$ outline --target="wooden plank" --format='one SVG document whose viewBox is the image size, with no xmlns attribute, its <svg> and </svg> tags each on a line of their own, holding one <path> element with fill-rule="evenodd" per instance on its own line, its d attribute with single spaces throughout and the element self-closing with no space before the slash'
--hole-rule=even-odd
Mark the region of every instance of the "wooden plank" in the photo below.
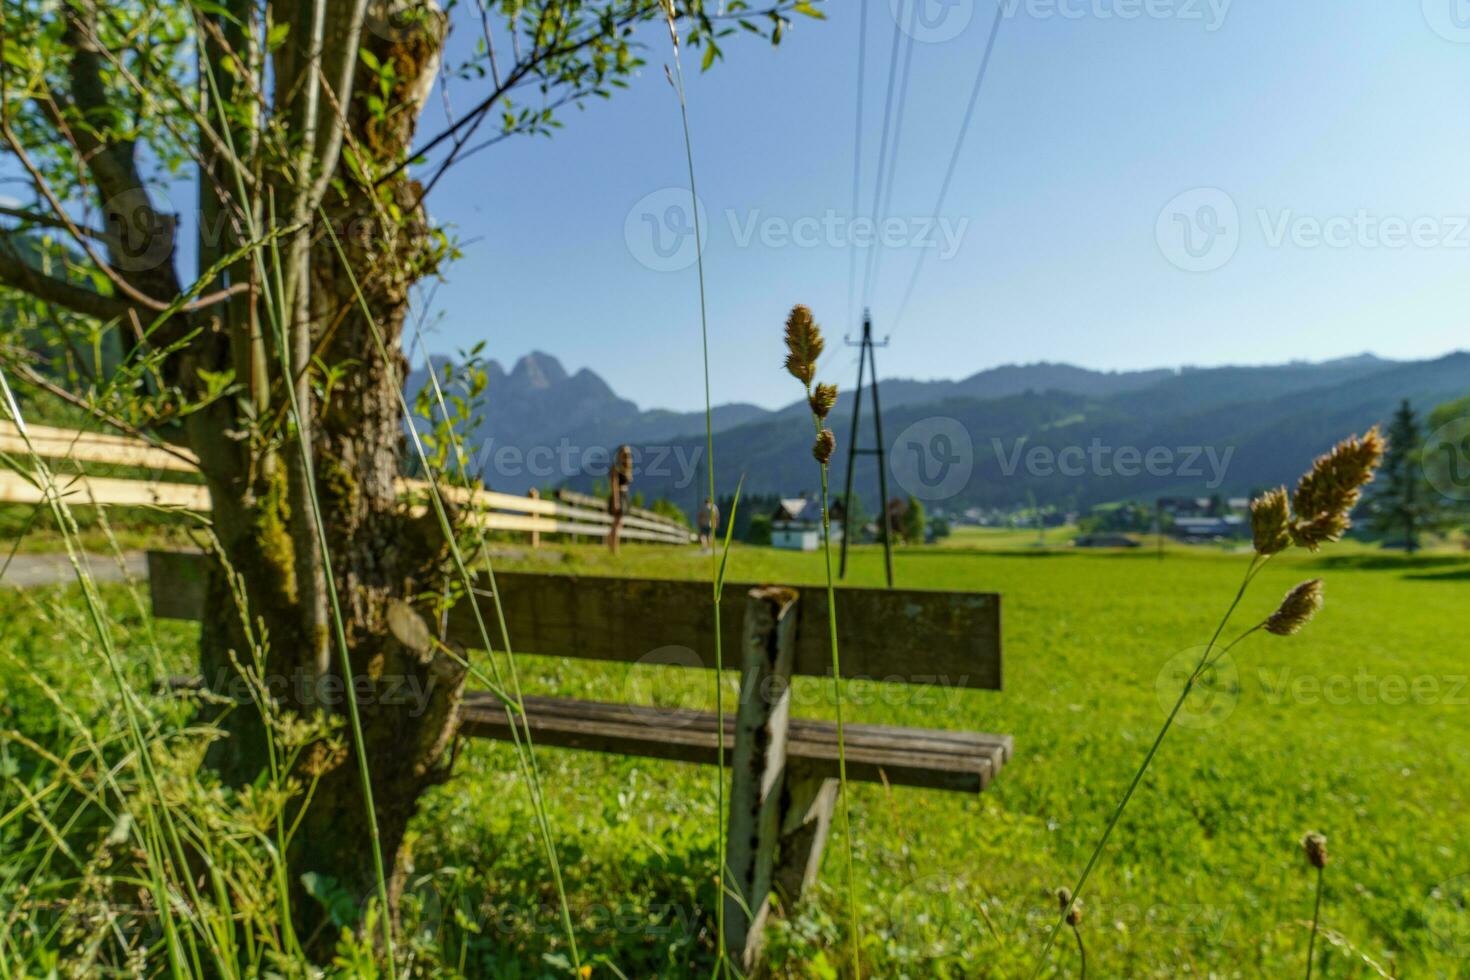
<svg viewBox="0 0 1470 980">
<path fill-rule="evenodd" d="M 509 632 L 517 651 L 573 658 L 626 663 L 666 663 L 669 647 L 681 652 L 680 662 L 713 669 L 713 617 L 708 583 L 501 571 L 496 576 Z M 843 588 L 836 590 L 842 677 L 969 689 L 1002 689 L 1001 596 L 985 593 Z M 806 588 L 799 606 L 793 674 L 804 676 L 830 676 L 825 589 Z M 469 607 L 462 603 L 449 614 L 449 639 L 466 647 L 479 647 L 479 628 Z M 734 652 L 741 649 L 741 620 L 733 614 L 722 616 L 723 644 L 735 668 Z M 725 610 L 739 609 L 751 584 L 728 584 L 721 602 Z M 493 601 L 482 579 L 477 597 L 487 621 L 494 621 Z"/>
<path fill-rule="evenodd" d="M 724 902 L 726 952 L 745 974 L 753 970 L 759 957 L 762 933 L 767 915 L 781 821 L 780 801 L 787 758 L 787 729 L 790 716 L 790 674 L 794 652 L 797 593 L 787 588 L 750 589 L 744 602 L 743 643 L 735 652 L 742 658 L 741 692 L 735 715 L 735 742 L 732 756 Z"/>
<path fill-rule="evenodd" d="M 717 716 L 710 712 L 531 695 L 523 699 L 537 744 L 698 764 L 717 763 Z M 849 780 L 978 793 L 987 787 L 1013 755 L 1012 736 L 983 733 L 895 727 L 850 723 L 844 726 Z M 804 780 L 823 781 L 837 777 L 836 723 L 791 718 L 786 745 L 787 765 Z M 464 736 L 510 741 L 510 729 L 503 701 L 486 691 L 469 691 L 461 704 Z M 178 676 L 168 680 L 169 690 L 199 690 L 203 685 L 199 677 Z M 736 718 L 728 713 L 725 719 L 725 758 L 729 760 L 735 740 Z M 809 814 L 793 815 L 788 805 L 784 827 L 805 821 Z M 944 742 L 948 747 L 934 751 L 935 741 Z"/>
<path fill-rule="evenodd" d="M 200 617 L 205 598 L 207 566 L 203 554 L 194 552 L 148 551 L 147 557 L 151 605 L 154 617 L 177 619 L 196 620 Z"/>
<path fill-rule="evenodd" d="M 924 729 L 868 724 L 846 726 L 846 744 L 882 751 L 918 749 L 932 755 L 984 756 L 995 761 L 997 768 L 1010 758 L 1013 743 L 1010 736 L 958 730 Z M 654 725 L 681 728 L 708 725 L 713 732 L 714 715 L 699 710 L 541 697 L 532 697 L 527 703 L 535 703 L 537 713 L 545 717 L 563 717 L 598 720 L 618 724 Z M 790 717 L 787 736 L 810 745 L 836 744 L 836 728 L 834 722 Z M 735 723 L 732 715 L 726 714 L 726 735 L 733 736 Z"/>
<path fill-rule="evenodd" d="M 793 908 L 817 879 L 835 808 L 841 789 L 840 781 L 824 774 L 806 760 L 794 760 L 789 764 L 784 783 L 777 863 L 773 870 L 772 887 L 782 898 L 784 908 Z"/>
<path fill-rule="evenodd" d="M 28 425 L 29 447 L 14 422 L 0 422 L 0 451 L 23 456 L 32 451 L 44 459 L 63 459 L 177 472 L 197 472 L 197 458 L 186 449 L 177 449 L 178 456 L 133 437 L 80 431 L 40 425 Z M 581 525 L 610 525 L 612 520 L 602 502 L 592 508 L 580 508 L 555 500 L 540 500 L 487 490 L 472 490 L 440 483 L 440 489 L 445 498 L 460 505 L 514 513 L 550 517 L 577 525 L 561 532 L 542 526 L 515 527 L 508 521 L 493 529 L 576 534 L 606 537 L 608 532 L 584 529 Z M 624 518 L 623 538 L 664 543 L 688 543 L 696 538 L 687 528 L 651 512 L 638 511 Z M 157 502 L 149 490 L 120 490 L 104 483 L 103 490 L 114 498 L 99 502 L 126 505 Z M 427 499 L 430 484 L 425 480 L 399 480 L 399 492 L 405 495 L 419 495 Z M 202 510 L 190 497 L 189 509 Z M 29 498 L 8 502 L 33 502 Z"/>
<path fill-rule="evenodd" d="M 596 537 L 607 537 L 611 532 L 611 525 L 587 524 L 564 520 L 491 512 L 471 517 L 488 530 L 516 531 L 581 535 Z M 668 544 L 681 544 L 688 543 L 666 533 L 625 527 L 620 532 L 620 538 L 626 540 L 637 540 Z"/>
<path fill-rule="evenodd" d="M 496 576 L 511 637 L 518 650 L 584 659 L 638 663 L 669 647 L 687 649 L 689 662 L 713 668 L 713 618 L 708 583 L 695 581 L 641 580 L 559 574 L 503 573 Z M 842 673 L 845 678 L 976 689 L 1001 689 L 1000 596 L 982 593 L 841 588 L 836 591 Z M 794 674 L 805 676 L 831 676 L 831 657 L 827 639 L 825 589 L 806 588 L 800 601 Z M 475 645 L 473 613 L 462 607 L 450 612 L 450 635 L 463 644 Z M 740 650 L 741 622 L 735 615 L 722 616 L 724 650 Z M 751 584 L 730 583 L 721 598 L 725 610 L 739 609 Z M 479 598 L 485 615 L 493 615 L 491 601 L 483 591 Z"/>
<path fill-rule="evenodd" d="M 116 433 L 85 431 L 31 423 L 27 423 L 26 430 L 33 439 L 37 438 L 58 441 L 74 441 L 84 442 L 94 445 L 105 445 L 124 448 L 156 448 L 149 442 L 135 437 Z M 19 427 L 9 420 L 0 420 L 0 435 L 19 435 Z M 186 448 L 174 446 L 174 449 L 183 456 L 195 459 L 194 454 Z"/>
<path fill-rule="evenodd" d="M 717 717 L 711 712 L 530 696 L 525 698 L 527 716 L 536 744 L 701 764 L 716 764 L 718 754 Z M 1010 736 L 959 732 L 951 734 L 968 737 L 972 747 L 967 749 L 958 741 L 943 751 L 927 750 L 937 732 L 929 729 L 905 729 L 849 723 L 845 727 L 848 780 L 976 793 L 986 788 L 1003 766 L 997 746 L 1007 745 L 1004 755 L 1009 756 Z M 834 723 L 793 719 L 786 742 L 786 757 L 793 766 L 799 762 L 813 779 L 836 778 L 838 770 Z M 464 736 L 510 740 L 510 731 L 502 701 L 487 692 L 468 692 L 461 706 Z M 725 748 L 727 760 L 735 741 L 735 717 L 726 715 Z M 810 737 L 815 730 L 822 730 L 822 738 Z M 912 738 L 912 747 L 904 741 L 905 734 Z"/>
<path fill-rule="evenodd" d="M 187 472 L 197 472 L 197 466 L 166 451 L 143 443 L 132 445 L 118 445 L 71 437 L 61 438 L 31 434 L 29 443 L 17 433 L 0 430 L 0 451 L 22 457 L 32 452 L 45 459 L 100 463 L 156 470 Z"/>
<path fill-rule="evenodd" d="M 534 515 L 516 515 L 497 511 L 472 514 L 467 519 L 478 523 L 487 530 L 568 534 L 596 537 L 606 537 L 612 532 L 609 524 L 587 524 L 571 520 L 547 518 Z M 684 540 L 662 531 L 651 531 L 635 528 L 623 528 L 619 538 L 669 544 L 686 544 Z M 415 513 L 423 513 L 427 508 L 420 506 L 413 509 Z"/>
<path fill-rule="evenodd" d="M 607 514 L 608 504 L 607 499 L 563 488 L 556 490 L 557 498 L 580 508 L 597 510 Z M 689 528 L 674 519 L 645 508 L 629 506 L 625 520 L 630 517 L 656 523 L 688 534 Z"/>
<path fill-rule="evenodd" d="M 54 474 L 56 487 L 72 506 L 97 504 L 119 506 L 150 506 L 171 507 L 206 513 L 211 507 L 207 488 L 201 485 L 59 474 Z M 39 504 L 45 499 L 43 493 L 19 474 L 9 471 L 0 472 L 0 503 Z"/>
<path fill-rule="evenodd" d="M 440 490 L 445 499 L 459 505 L 548 517 L 587 524 L 611 526 L 612 518 L 606 511 L 572 506 L 557 500 L 536 499 L 486 490 L 472 491 L 466 488 L 441 484 Z M 693 534 L 675 523 L 664 521 L 654 521 L 625 516 L 622 537 L 629 538 L 629 528 L 659 533 L 671 543 L 686 543 L 696 539 Z M 422 496 L 427 502 L 430 485 L 425 481 L 399 480 L 400 494 Z M 601 532 L 581 530 L 564 532 L 606 537 L 608 532 L 605 528 Z M 636 536 L 632 540 L 656 540 L 647 536 Z"/>
</svg>

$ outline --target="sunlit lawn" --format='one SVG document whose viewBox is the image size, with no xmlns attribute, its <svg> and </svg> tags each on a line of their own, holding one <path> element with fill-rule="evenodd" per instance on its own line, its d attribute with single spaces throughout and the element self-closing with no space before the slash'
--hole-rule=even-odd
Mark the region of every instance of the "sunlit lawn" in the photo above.
<svg viewBox="0 0 1470 980">
<path fill-rule="evenodd" d="M 1190 727 L 1176 729 L 1115 839 L 1087 903 L 1085 935 L 1095 975 L 1289 975 L 1303 971 L 1311 883 L 1297 843 L 1306 830 L 1321 830 L 1332 844 L 1324 922 L 1359 950 L 1399 975 L 1458 975 L 1469 952 L 1426 927 L 1436 885 L 1470 871 L 1470 824 L 1462 818 L 1470 779 L 1470 707 L 1464 632 L 1470 561 L 1453 553 L 1410 560 L 1348 544 L 1320 559 L 1282 557 L 1262 574 L 1239 616 L 1242 627 L 1263 618 L 1292 584 L 1324 575 L 1329 605 L 1304 634 L 1290 639 L 1258 634 L 1236 651 L 1236 679 Z M 950 548 L 899 549 L 896 567 L 900 586 L 999 591 L 1004 597 L 1006 691 L 997 693 L 875 685 L 852 691 L 858 720 L 1008 732 L 1016 737 L 1017 757 L 983 798 L 863 785 L 854 791 L 861 898 L 872 966 L 886 975 L 1026 975 L 1051 921 L 1051 892 L 1074 877 L 1165 712 L 1156 689 L 1161 669 L 1176 653 L 1206 641 L 1249 560 L 1214 548 L 1081 553 L 1058 551 L 989 553 Z M 578 856 L 569 873 L 584 901 L 676 906 L 710 858 L 715 783 L 709 769 L 548 749 L 542 753 L 563 833 Z M 685 670 L 612 667 L 526 657 L 528 690 L 614 700 L 638 698 L 712 708 L 709 681 Z M 439 859 L 473 863 L 490 857 L 475 830 L 492 801 L 507 829 L 523 807 L 513 785 L 507 748 L 477 745 L 463 782 L 435 801 L 435 825 L 456 827 Z M 525 556 L 520 565 L 629 576 L 706 576 L 709 556 L 651 548 L 629 549 L 617 563 L 593 548 Z M 793 972 L 841 933 L 840 896 L 827 892 L 816 909 L 775 927 L 774 953 Z M 731 579 L 819 583 L 820 556 L 741 548 L 732 555 Z M 671 947 L 671 963 L 688 956 L 682 931 L 645 944 L 610 926 L 592 936 L 618 949 Z M 881 552 L 855 551 L 853 583 L 881 582 Z M 818 681 L 796 690 L 801 712 L 829 717 Z M 1334 975 L 1369 975 L 1370 969 L 1344 945 Z M 841 848 L 833 848 L 824 875 L 828 889 L 841 884 Z M 1070 974 L 1076 949 L 1064 944 L 1055 959 Z"/>
<path fill-rule="evenodd" d="M 1461 976 L 1470 971 L 1468 920 L 1436 886 L 1470 873 L 1470 691 L 1465 637 L 1470 558 L 1452 553 L 1408 559 L 1349 544 L 1320 558 L 1284 556 L 1263 572 L 1238 617 L 1242 628 L 1264 617 L 1293 583 L 1319 574 L 1327 579 L 1328 606 L 1300 637 L 1256 635 L 1236 649 L 1234 680 L 1211 689 L 1166 743 L 1088 891 L 1083 929 L 1092 976 L 1290 976 L 1303 974 L 1313 883 L 1297 842 L 1307 829 L 1327 834 L 1332 855 L 1323 910 L 1333 977 L 1375 976 L 1366 956 L 1397 976 Z M 866 971 L 883 976 L 1029 976 L 1054 914 L 1053 890 L 1074 878 L 1164 715 L 1157 686 L 1161 670 L 1175 654 L 1206 641 L 1249 559 L 1214 548 L 1082 553 L 1059 547 L 985 551 L 956 547 L 899 549 L 899 586 L 1001 592 L 1004 605 L 1006 690 L 997 693 L 871 684 L 849 691 L 855 720 L 1002 732 L 1015 736 L 1017 756 L 983 797 L 862 785 L 852 794 Z M 715 812 L 714 769 L 546 748 L 538 752 L 583 949 L 606 954 L 627 976 L 680 975 L 711 961 Z M 477 975 L 552 975 L 565 948 L 551 907 L 554 895 L 510 747 L 475 742 L 460 757 L 457 780 L 435 791 L 418 824 L 417 872 L 426 907 L 405 917 L 449 938 L 447 961 Z M 669 668 L 627 668 L 523 655 L 520 666 L 529 692 L 713 707 L 708 674 Z M 817 900 L 772 924 L 769 960 L 783 976 L 823 975 L 843 964 L 842 847 L 830 846 Z M 500 566 L 634 576 L 706 576 L 711 558 L 691 550 L 631 547 L 615 562 L 598 548 L 514 550 Z M 0 589 L 7 645 L 73 687 L 85 683 L 66 671 L 55 627 L 18 625 L 42 615 Z M 732 554 L 731 579 L 817 584 L 821 556 L 740 548 Z M 795 689 L 800 714 L 831 716 L 823 684 L 809 679 Z M 851 580 L 874 586 L 881 581 L 881 551 L 857 549 Z M 1067 935 L 1051 956 L 1058 975 L 1076 975 L 1076 945 Z M 194 628 L 167 624 L 162 635 L 181 658 Z"/>
</svg>

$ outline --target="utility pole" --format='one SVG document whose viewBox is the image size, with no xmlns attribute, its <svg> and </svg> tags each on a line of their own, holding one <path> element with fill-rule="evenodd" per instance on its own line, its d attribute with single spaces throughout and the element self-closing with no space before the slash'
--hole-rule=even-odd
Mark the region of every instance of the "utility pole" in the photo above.
<svg viewBox="0 0 1470 980">
<path fill-rule="evenodd" d="M 848 443 L 848 461 L 844 495 L 843 532 L 840 555 L 839 578 L 845 578 L 849 540 L 851 533 L 852 493 L 856 457 L 860 455 L 874 455 L 877 459 L 880 494 L 879 509 L 879 522 L 884 550 L 887 587 L 894 588 L 891 534 L 888 511 L 888 495 L 885 456 L 876 365 L 874 348 L 888 346 L 888 338 L 880 343 L 873 340 L 870 313 L 865 309 L 863 319 L 863 332 L 861 341 L 857 343 L 844 339 L 848 347 L 860 347 L 858 378 L 854 392 L 851 437 Z M 866 365 L 871 365 L 872 380 L 871 388 L 876 440 L 876 448 L 860 448 L 857 444 L 864 371 Z"/>
</svg>

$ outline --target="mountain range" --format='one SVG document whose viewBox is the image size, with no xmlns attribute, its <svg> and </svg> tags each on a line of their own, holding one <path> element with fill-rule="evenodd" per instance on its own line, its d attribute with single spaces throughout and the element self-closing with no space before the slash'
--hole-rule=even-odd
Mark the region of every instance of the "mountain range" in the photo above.
<svg viewBox="0 0 1470 980">
<path fill-rule="evenodd" d="M 1470 352 L 1457 352 L 1429 361 L 1389 361 L 1368 354 L 1318 363 L 1102 372 L 1062 363 L 1007 364 L 955 381 L 882 380 L 880 388 L 890 496 L 911 493 L 944 510 L 1041 504 L 1076 506 L 1170 494 L 1240 494 L 1294 480 L 1312 458 L 1346 435 L 1385 421 L 1403 398 L 1423 412 L 1470 393 Z M 486 485 L 509 492 L 563 485 L 590 491 L 606 474 L 610 453 L 623 442 L 636 448 L 635 489 L 691 509 L 705 496 L 705 413 L 641 409 L 587 368 L 570 375 L 553 355 L 532 351 L 506 371 L 495 361 L 484 364 L 487 384 L 483 420 L 466 440 Z M 717 487 L 726 494 L 743 478 L 747 493 L 790 495 L 817 490 L 819 473 L 810 453 L 813 431 L 803 399 L 774 411 L 739 402 L 714 408 Z M 839 440 L 833 471 L 834 490 L 842 489 L 851 421 L 852 391 L 843 391 L 828 421 Z M 876 457 L 862 455 L 854 470 L 855 491 L 867 502 L 878 499 Z M 864 388 L 859 445 L 874 445 L 870 391 Z M 407 385 L 411 397 L 428 382 L 428 367 L 415 370 Z M 455 370 L 447 359 L 435 358 L 435 371 Z"/>
</svg>

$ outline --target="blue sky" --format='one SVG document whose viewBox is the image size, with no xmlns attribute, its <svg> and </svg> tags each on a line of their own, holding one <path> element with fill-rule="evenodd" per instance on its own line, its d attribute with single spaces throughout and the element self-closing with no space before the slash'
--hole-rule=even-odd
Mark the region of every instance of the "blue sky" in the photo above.
<svg viewBox="0 0 1470 980">
<path fill-rule="evenodd" d="M 1470 138 L 1463 97 L 1470 74 L 1470 20 L 1452 19 L 1454 0 L 1363 4 L 1142 0 L 1008 0 L 992 63 L 942 216 L 960 241 L 952 256 L 930 251 L 913 301 L 879 362 L 885 376 L 960 377 L 994 364 L 1049 359 L 1102 368 L 1330 358 L 1370 350 L 1387 357 L 1429 357 L 1463 345 L 1470 286 L 1470 184 L 1465 167 Z M 649 269 L 651 221 L 680 226 L 683 197 L 668 191 L 630 213 L 648 194 L 687 186 L 676 102 L 663 74 L 667 37 L 648 31 L 648 68 L 614 101 L 567 112 L 557 137 L 504 143 L 465 163 L 434 192 L 432 211 L 472 241 L 436 296 L 444 316 L 430 345 L 443 352 L 482 339 L 506 362 L 535 347 L 593 369 L 640 405 L 690 409 L 703 403 L 695 269 Z M 725 63 L 690 79 L 689 102 L 700 194 L 709 225 L 706 261 L 715 400 L 782 404 L 798 393 L 780 369 L 779 326 L 792 302 L 808 303 L 832 336 L 856 327 L 846 321 L 858 4 L 836 0 L 823 23 L 800 19 L 780 47 L 731 42 Z M 889 215 L 928 219 L 996 7 L 987 0 L 951 0 L 947 27 L 939 0 L 922 0 L 942 34 L 969 20 L 953 39 L 916 43 Z M 896 0 L 870 0 L 861 207 L 870 210 Z M 905 245 L 883 252 L 871 298 L 877 332 L 887 332 L 924 235 L 911 223 Z M 825 375 L 849 385 L 853 352 L 838 348 L 826 358 Z M 835 223 L 804 248 L 779 237 L 810 229 L 832 211 Z"/>
</svg>

